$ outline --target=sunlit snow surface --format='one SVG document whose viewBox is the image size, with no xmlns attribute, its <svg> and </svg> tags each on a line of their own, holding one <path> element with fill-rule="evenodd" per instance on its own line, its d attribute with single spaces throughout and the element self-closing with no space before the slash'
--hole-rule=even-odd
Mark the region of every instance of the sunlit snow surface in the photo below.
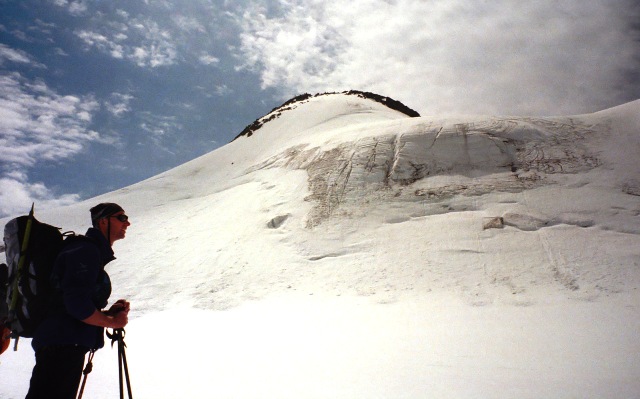
<svg viewBox="0 0 640 399">
<path fill-rule="evenodd" d="M 378 103 L 353 96 L 328 95 L 293 104 L 248 137 L 241 137 L 220 149 L 147 181 L 64 209 L 35 213 L 40 220 L 78 231 L 86 229 L 89 206 L 101 201 L 120 202 L 132 219 L 127 238 L 115 244 L 117 260 L 107 267 L 114 283 L 113 299 L 127 298 L 133 303 L 126 341 L 135 398 L 506 398 L 574 397 L 587 398 L 637 397 L 640 390 L 640 309 L 640 100 L 590 115 L 542 118 L 479 116 L 409 118 Z M 26 339 L 18 352 L 7 352 L 0 357 L 0 398 L 24 397 L 34 360 Z M 118 396 L 116 350 L 107 348 L 98 352 L 85 394 L 93 399 Z"/>
</svg>

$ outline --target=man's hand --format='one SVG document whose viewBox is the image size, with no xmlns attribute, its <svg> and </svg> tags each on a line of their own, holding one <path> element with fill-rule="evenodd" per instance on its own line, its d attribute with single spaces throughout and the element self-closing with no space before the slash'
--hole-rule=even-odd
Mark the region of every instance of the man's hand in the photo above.
<svg viewBox="0 0 640 399">
<path fill-rule="evenodd" d="M 110 317 L 114 320 L 113 321 L 112 324 L 107 327 L 116 329 L 119 328 L 123 328 L 127 325 L 128 321 L 128 311 L 121 311 Z"/>
<path fill-rule="evenodd" d="M 92 325 L 109 328 L 124 328 L 128 322 L 128 313 L 131 305 L 126 300 L 120 299 L 110 307 L 107 311 L 103 312 L 97 310 L 89 317 L 82 322 Z"/>
<path fill-rule="evenodd" d="M 130 308 L 130 303 L 124 299 L 120 299 L 113 304 L 105 314 L 112 315 L 112 316 L 118 313 L 123 312 L 124 312 L 128 313 Z"/>
</svg>

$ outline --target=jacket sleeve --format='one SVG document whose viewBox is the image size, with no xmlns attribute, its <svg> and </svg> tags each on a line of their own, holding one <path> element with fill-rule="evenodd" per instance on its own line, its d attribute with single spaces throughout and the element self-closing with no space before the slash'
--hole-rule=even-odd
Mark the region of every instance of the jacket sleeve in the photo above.
<svg viewBox="0 0 640 399">
<path fill-rule="evenodd" d="M 71 316 L 79 320 L 84 320 L 93 314 L 97 309 L 92 299 L 92 294 L 95 288 L 96 281 L 101 270 L 99 253 L 97 249 L 94 245 L 81 245 L 65 253 L 65 256 L 62 263 L 64 270 L 62 275 L 61 286 L 63 298 L 63 302 L 66 310 Z"/>
</svg>

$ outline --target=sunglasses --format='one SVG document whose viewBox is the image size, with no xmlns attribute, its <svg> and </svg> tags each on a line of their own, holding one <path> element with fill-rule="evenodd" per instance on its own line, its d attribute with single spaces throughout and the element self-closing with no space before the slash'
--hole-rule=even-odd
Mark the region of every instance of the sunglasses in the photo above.
<svg viewBox="0 0 640 399">
<path fill-rule="evenodd" d="M 110 217 L 115 218 L 119 221 L 124 223 L 128 221 L 128 216 L 124 214 L 120 214 L 122 215 L 112 216 Z"/>
</svg>

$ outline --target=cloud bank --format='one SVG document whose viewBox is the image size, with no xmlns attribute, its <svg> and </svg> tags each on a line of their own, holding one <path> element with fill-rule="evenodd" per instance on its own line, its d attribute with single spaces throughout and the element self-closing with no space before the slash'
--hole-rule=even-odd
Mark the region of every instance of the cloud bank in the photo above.
<svg viewBox="0 0 640 399">
<path fill-rule="evenodd" d="M 640 17 L 638 6 L 626 1 L 595 1 L 535 2 L 503 1 L 489 2 L 393 0 L 370 0 L 351 2 L 347 8 L 339 0 L 280 0 L 276 5 L 270 1 L 255 2 L 244 13 L 240 22 L 243 30 L 239 52 L 246 61 L 245 67 L 261 72 L 262 88 L 277 87 L 287 96 L 304 92 L 317 92 L 355 88 L 384 94 L 405 102 L 423 114 L 459 113 L 518 114 L 526 115 L 563 114 L 591 112 L 640 97 L 638 77 L 629 83 L 630 74 L 640 68 L 640 38 L 636 22 Z"/>
</svg>

